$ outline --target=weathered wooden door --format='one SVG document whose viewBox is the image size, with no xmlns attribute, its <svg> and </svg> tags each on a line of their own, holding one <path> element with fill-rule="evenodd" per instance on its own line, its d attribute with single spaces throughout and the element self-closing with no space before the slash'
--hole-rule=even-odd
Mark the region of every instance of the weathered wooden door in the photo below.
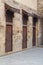
<svg viewBox="0 0 43 65">
<path fill-rule="evenodd" d="M 6 39 L 5 50 L 7 52 L 12 51 L 12 25 L 6 25 Z"/>
<path fill-rule="evenodd" d="M 27 26 L 23 26 L 23 39 L 22 48 L 27 48 Z"/>
<path fill-rule="evenodd" d="M 36 27 L 33 27 L 33 46 L 37 45 L 36 44 Z"/>
</svg>

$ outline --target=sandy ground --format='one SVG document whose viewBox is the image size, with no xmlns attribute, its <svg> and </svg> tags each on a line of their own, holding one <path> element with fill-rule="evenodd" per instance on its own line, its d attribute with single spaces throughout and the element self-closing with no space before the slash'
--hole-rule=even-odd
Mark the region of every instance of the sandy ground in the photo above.
<svg viewBox="0 0 43 65">
<path fill-rule="evenodd" d="M 43 48 L 31 48 L 33 49 L 29 49 L 22 52 L 15 53 L 5 56 L 0 57 L 0 65 L 43 65 Z"/>
</svg>

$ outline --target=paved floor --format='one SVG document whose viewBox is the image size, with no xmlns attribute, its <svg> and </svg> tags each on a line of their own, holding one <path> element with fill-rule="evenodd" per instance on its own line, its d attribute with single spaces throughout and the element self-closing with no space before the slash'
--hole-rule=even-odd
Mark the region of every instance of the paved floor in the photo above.
<svg viewBox="0 0 43 65">
<path fill-rule="evenodd" d="M 0 65 L 43 65 L 43 48 L 32 48 L 32 49 L 21 52 L 17 53 L 13 53 L 13 54 L 1 57 L 0 58 Z"/>
</svg>

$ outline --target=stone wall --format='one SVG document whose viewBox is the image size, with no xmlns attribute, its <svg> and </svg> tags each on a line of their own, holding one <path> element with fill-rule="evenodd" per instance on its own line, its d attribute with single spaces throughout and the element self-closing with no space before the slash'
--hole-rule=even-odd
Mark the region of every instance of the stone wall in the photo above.
<svg viewBox="0 0 43 65">
<path fill-rule="evenodd" d="M 4 2 L 3 4 L 1 0 L 0 1 L 0 55 L 4 54 L 5 52 L 5 24 L 6 26 L 5 19 L 5 13 Z"/>
<path fill-rule="evenodd" d="M 38 9 L 37 7 L 38 11 L 39 12 L 40 12 L 43 17 L 43 1 L 43 0 L 38 0 Z M 40 24 L 41 32 L 40 30 L 41 40 L 41 44 L 39 45 L 43 44 L 43 18 L 40 20 Z M 38 23 L 38 25 L 39 25 L 39 24 Z"/>
<path fill-rule="evenodd" d="M 15 1 L 28 7 L 32 9 L 37 10 L 37 0 L 33 0 L 35 1 L 31 0 L 21 0 L 17 1 L 19 0 L 13 0 Z"/>
<path fill-rule="evenodd" d="M 39 12 L 43 14 L 43 0 L 38 0 L 38 8 L 37 8 Z"/>
<path fill-rule="evenodd" d="M 14 13 L 13 24 L 13 51 L 18 51 L 22 50 L 22 15 L 21 15 L 18 13 Z"/>
<path fill-rule="evenodd" d="M 13 39 L 12 37 L 13 43 L 13 51 L 11 52 L 21 51 L 22 49 L 22 43 L 23 37 L 22 39 L 23 35 L 22 37 L 23 27 L 22 14 L 23 13 L 16 13 L 14 12 L 13 25 Z M 5 43 L 6 41 L 5 42 L 6 32 L 6 25 L 5 14 L 5 10 L 4 3 L 0 0 L 0 55 L 6 54 L 5 51 Z M 27 23 L 27 48 L 31 48 L 32 47 L 32 43 L 33 33 L 33 17 L 29 15 Z M 39 46 L 41 43 L 41 35 L 42 37 L 41 30 L 42 32 L 41 28 L 42 30 L 40 23 L 41 25 L 40 19 L 38 19 L 38 22 L 36 24 L 36 31 L 37 29 L 36 33 L 36 37 L 37 39 L 36 40 L 37 44 L 35 45 Z M 31 5 L 34 9 L 36 7 L 34 7 Z M 7 0 L 6 1 L 8 4 Z M 10 4 L 11 4 L 11 3 L 10 2 Z M 18 6 L 18 8 L 19 8 L 19 7 Z"/>
<path fill-rule="evenodd" d="M 23 27 L 22 14 L 19 13 L 16 13 L 14 12 L 14 18 L 13 18 L 13 38 L 12 39 L 13 40 L 13 51 L 12 52 L 21 51 L 22 50 L 22 40 L 24 39 L 22 38 L 23 36 L 22 36 L 23 28 L 22 27 Z M 6 41 L 5 40 L 6 40 L 6 19 L 5 19 L 6 17 L 5 17 L 5 6 L 3 2 L 0 1 L 1 4 L 0 4 L 0 55 L 7 54 L 7 53 L 5 53 L 5 43 Z M 27 28 L 28 30 L 27 30 L 27 35 L 29 35 L 27 36 L 27 48 L 31 48 L 32 47 L 32 17 L 30 16 L 28 22 Z M 28 28 L 29 28 L 29 29 Z M 9 53 L 9 52 L 8 53 Z"/>
</svg>

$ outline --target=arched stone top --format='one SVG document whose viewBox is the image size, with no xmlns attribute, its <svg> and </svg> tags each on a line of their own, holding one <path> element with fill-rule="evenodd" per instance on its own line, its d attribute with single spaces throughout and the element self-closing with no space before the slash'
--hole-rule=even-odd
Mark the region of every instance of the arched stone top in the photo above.
<svg viewBox="0 0 43 65">
<path fill-rule="evenodd" d="M 19 3 L 15 2 L 17 1 L 11 0 L 5 0 L 5 3 L 10 6 L 14 8 L 20 9 Z"/>
<path fill-rule="evenodd" d="M 24 10 L 28 13 L 28 15 L 34 16 L 34 14 L 37 15 L 37 16 L 42 18 L 43 17 L 40 12 L 39 12 L 28 7 L 15 1 L 13 0 L 8 0 L 10 1 L 6 0 L 5 1 L 5 3 L 11 7 L 12 7 L 12 11 L 14 8 L 17 9 L 21 10 L 19 9 Z"/>
<path fill-rule="evenodd" d="M 20 9 L 11 7 L 11 6 L 5 3 L 5 10 L 8 11 L 6 10 L 11 10 L 13 12 L 19 13 L 20 15 Z"/>
</svg>

